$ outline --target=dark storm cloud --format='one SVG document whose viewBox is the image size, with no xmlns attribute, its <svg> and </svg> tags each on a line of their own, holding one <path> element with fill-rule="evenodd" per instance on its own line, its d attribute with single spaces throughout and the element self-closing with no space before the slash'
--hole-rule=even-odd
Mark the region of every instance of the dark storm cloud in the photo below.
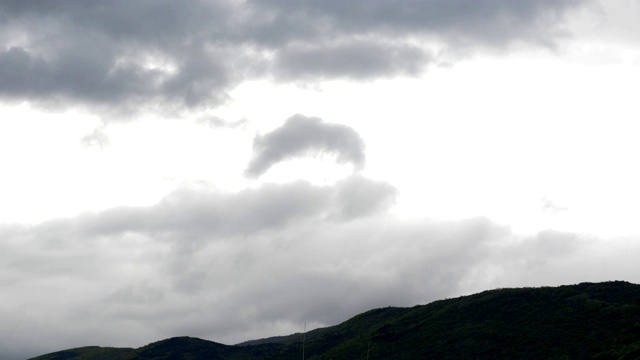
<svg viewBox="0 0 640 360">
<path fill-rule="evenodd" d="M 141 0 L 133 2 L 120 0 L 104 2 L 65 1 L 61 2 L 25 1 L 2 1 L 0 7 L 0 97 L 6 101 L 27 101 L 61 107 L 84 105 L 121 116 L 143 110 L 166 112 L 214 107 L 226 101 L 230 90 L 246 78 L 267 76 L 282 81 L 343 78 L 362 80 L 388 76 L 417 74 L 437 58 L 423 41 L 437 41 L 450 53 L 478 48 L 503 48 L 515 42 L 551 44 L 556 40 L 564 12 L 588 0 L 477 1 L 473 0 L 335 1 L 193 1 L 187 2 Z"/>
<path fill-rule="evenodd" d="M 193 2 L 187 6 L 171 1 L 142 1 L 136 2 L 120 1 L 93 3 L 72 1 L 61 3 L 37 2 L 3 2 L 0 6 L 0 16 L 6 21 L 4 28 L 15 34 L 13 38 L 4 39 L 4 48 L 0 52 L 0 95 L 9 100 L 28 100 L 50 104 L 77 103 L 99 106 L 103 111 L 122 113 L 133 112 L 146 105 L 163 104 L 165 110 L 184 107 L 190 108 L 218 104 L 226 98 L 225 91 L 234 76 L 233 63 L 239 60 L 240 54 L 233 56 L 225 44 L 216 44 L 215 33 L 218 27 L 209 25 L 214 23 L 224 30 L 231 11 L 225 2 Z"/>
<path fill-rule="evenodd" d="M 355 34 L 373 34 L 386 36 L 425 35 L 469 45 L 505 46 L 514 41 L 548 42 L 553 39 L 555 28 L 566 10 L 587 3 L 582 0 L 541 0 L 510 1 L 492 0 L 487 1 L 465 0 L 407 0 L 390 2 L 382 0 L 364 0 L 346 1 L 334 0 L 324 1 L 302 0 L 253 0 L 254 4 L 273 15 L 269 24 L 280 31 L 273 34 L 288 34 L 293 30 L 307 28 L 301 32 L 303 36 L 320 38 L 326 32 L 336 35 Z"/>
<path fill-rule="evenodd" d="M 252 177 L 258 177 L 266 172 L 273 166 L 282 161 L 315 153 L 322 153 L 335 154 L 338 163 L 350 163 L 358 170 L 363 168 L 365 163 L 364 142 L 357 132 L 350 127 L 340 124 L 325 123 L 322 119 L 314 117 L 308 117 L 299 114 L 288 118 L 282 126 L 266 134 L 256 136 L 253 145 L 254 155 L 245 172 L 245 176 Z"/>
</svg>

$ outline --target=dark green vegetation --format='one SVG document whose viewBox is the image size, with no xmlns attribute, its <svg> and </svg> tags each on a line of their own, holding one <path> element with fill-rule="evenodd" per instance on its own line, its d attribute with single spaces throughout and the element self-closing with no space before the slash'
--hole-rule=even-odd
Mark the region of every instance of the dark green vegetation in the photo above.
<svg viewBox="0 0 640 360">
<path fill-rule="evenodd" d="M 368 311 L 336 326 L 314 330 L 306 334 L 305 351 L 306 359 L 366 359 L 369 351 L 369 359 L 630 359 L 640 359 L 640 285 L 623 282 L 607 282 L 555 287 L 492 290 L 469 296 L 444 300 L 410 308 L 385 308 Z M 33 358 L 39 360 L 115 359 L 120 360 L 163 359 L 170 360 L 215 359 L 298 359 L 302 357 L 302 333 L 286 336 L 252 341 L 232 346 L 186 337 L 163 340 L 138 349 L 122 349 L 91 347 L 68 350 Z"/>
<path fill-rule="evenodd" d="M 37 357 L 34 359 L 59 360 L 91 359 L 96 360 L 108 360 L 121 358 L 121 357 L 134 351 L 134 349 L 128 348 L 115 348 L 91 346 L 65 350 Z"/>
</svg>

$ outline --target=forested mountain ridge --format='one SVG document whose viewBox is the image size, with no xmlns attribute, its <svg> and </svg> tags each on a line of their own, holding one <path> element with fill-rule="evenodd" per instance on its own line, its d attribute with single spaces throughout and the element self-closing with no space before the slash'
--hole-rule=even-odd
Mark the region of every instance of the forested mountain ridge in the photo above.
<svg viewBox="0 0 640 360">
<path fill-rule="evenodd" d="M 437 301 L 408 308 L 384 308 L 367 311 L 335 326 L 313 330 L 305 334 L 304 349 L 306 359 L 399 359 L 600 359 L 640 359 L 640 285 L 620 281 L 599 283 L 586 283 L 556 287 L 497 289 L 462 297 Z M 302 357 L 303 334 L 290 335 L 251 341 L 232 346 L 194 338 L 182 337 L 162 340 L 137 349 L 89 347 L 67 350 L 32 358 L 36 360 L 72 360 L 95 359 L 131 360 L 262 359 L 296 359 Z"/>
</svg>

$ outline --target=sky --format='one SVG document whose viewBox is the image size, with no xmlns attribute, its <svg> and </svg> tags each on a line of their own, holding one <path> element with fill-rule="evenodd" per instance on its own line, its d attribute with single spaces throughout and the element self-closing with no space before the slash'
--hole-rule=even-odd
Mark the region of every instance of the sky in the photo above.
<svg viewBox="0 0 640 360">
<path fill-rule="evenodd" d="M 636 258 L 640 255 L 640 189 L 637 92 L 640 81 L 640 3 L 633 0 L 398 0 L 337 0 L 51 1 L 0 1 L 0 358 L 10 360 L 86 345 L 138 347 L 163 338 L 187 335 L 228 344 L 336 324 L 373 307 L 414 305 L 501 287 L 549 286 L 612 280 L 640 281 Z"/>
</svg>

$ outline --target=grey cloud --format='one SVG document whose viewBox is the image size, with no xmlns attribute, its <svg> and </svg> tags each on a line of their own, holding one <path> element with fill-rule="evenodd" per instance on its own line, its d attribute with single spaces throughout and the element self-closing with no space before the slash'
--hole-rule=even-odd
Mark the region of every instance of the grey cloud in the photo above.
<svg viewBox="0 0 640 360">
<path fill-rule="evenodd" d="M 41 242 L 46 242 L 52 247 L 60 248 L 69 247 L 76 238 L 110 239 L 138 234 L 159 240 L 166 239 L 174 240 L 178 233 L 183 243 L 194 242 L 202 246 L 202 242 L 249 234 L 271 233 L 294 226 L 303 227 L 317 221 L 331 220 L 348 221 L 371 216 L 385 211 L 393 204 L 396 194 L 396 189 L 386 182 L 371 180 L 358 175 L 353 175 L 333 185 L 315 186 L 305 181 L 299 181 L 283 184 L 267 184 L 255 189 L 247 189 L 234 193 L 225 193 L 202 186 L 185 187 L 172 192 L 155 205 L 143 207 L 117 207 L 99 212 L 85 213 L 73 219 L 61 219 L 44 222 L 35 229 L 23 232 L 29 234 L 37 234 Z M 17 229 L 12 234 L 20 233 Z"/>
<path fill-rule="evenodd" d="M 82 345 L 139 346 L 158 339 L 179 335 L 192 335 L 227 343 L 299 331 L 305 322 L 317 326 L 334 324 L 362 311 L 381 306 L 405 306 L 492 288 L 507 286 L 536 286 L 619 278 L 639 282 L 637 271 L 621 272 L 620 268 L 636 269 L 637 239 L 621 242 L 550 231 L 524 237 L 483 217 L 452 222 L 426 219 L 402 220 L 385 212 L 395 193 L 389 185 L 355 175 L 333 185 L 320 187 L 301 182 L 265 186 L 230 194 L 198 186 L 175 191 L 153 207 L 125 207 L 32 225 L 0 225 L 0 283 L 5 299 L 0 306 L 0 321 L 11 326 L 0 328 L 0 348 L 26 358 L 45 352 Z M 28 342 L 36 336 L 37 344 Z M 605 266 L 615 262 L 616 268 Z"/>
<path fill-rule="evenodd" d="M 584 235 L 579 237 L 577 234 L 550 230 L 545 230 L 536 234 L 534 241 L 531 242 L 533 246 L 541 251 L 545 258 L 555 258 L 572 253 L 578 249 L 587 241 L 592 240 Z"/>
<path fill-rule="evenodd" d="M 337 214 L 339 218 L 348 220 L 387 210 L 395 201 L 396 189 L 388 183 L 379 181 L 379 182 L 372 181 L 361 176 L 356 175 L 342 181 L 337 184 L 336 193 L 338 201 Z"/>
<path fill-rule="evenodd" d="M 463 0 L 407 0 L 391 2 L 381 0 L 367 1 L 369 0 L 343 1 L 335 0 L 318 2 L 311 0 L 298 1 L 292 0 L 276 0 L 254 1 L 256 5 L 266 10 L 278 9 L 272 22 L 288 29 L 297 28 L 305 24 L 318 24 L 305 32 L 306 37 L 310 33 L 318 37 L 324 32 L 329 32 L 333 35 L 356 34 L 397 35 L 401 34 L 426 35 L 460 43 L 477 43 L 495 46 L 503 46 L 515 41 L 547 41 L 553 38 L 555 26 L 566 10 L 588 3 L 582 0 L 542 1 L 531 0 L 512 2 L 496 0 L 485 1 Z"/>
<path fill-rule="evenodd" d="M 504 247 L 504 257 L 511 259 L 520 259 L 521 263 L 519 265 L 523 266 L 532 271 L 537 269 L 544 268 L 550 264 L 577 252 L 578 252 L 595 239 L 587 235 L 579 235 L 574 233 L 562 232 L 554 230 L 546 230 L 538 233 L 533 236 L 523 237 L 516 242 Z"/>
<path fill-rule="evenodd" d="M 238 2 L 232 1 L 192 1 L 188 3 L 143 0 L 134 2 L 118 0 L 89 5 L 81 1 L 49 2 L 3 1 L 0 6 L 0 98 L 6 101 L 24 101 L 58 107 L 86 106 L 119 120 L 139 111 L 149 110 L 165 114 L 219 106 L 229 99 L 229 91 L 247 78 L 266 77 L 281 81 L 288 81 L 342 78 L 364 80 L 388 76 L 417 74 L 438 59 L 424 43 L 432 40 L 441 43 L 447 53 L 484 48 L 504 48 L 515 42 L 551 45 L 558 38 L 563 14 L 590 0 L 529 0 L 516 2 L 463 0 L 399 1 L 301 1 L 279 0 Z"/>
<path fill-rule="evenodd" d="M 299 79 L 348 78 L 362 80 L 374 78 L 378 76 L 415 75 L 419 73 L 431 62 L 431 58 L 424 50 L 414 46 L 382 43 L 378 41 L 357 41 L 338 44 L 320 45 L 307 45 L 287 47 L 278 52 L 275 62 L 275 71 L 279 77 L 294 80 Z"/>
<path fill-rule="evenodd" d="M 254 154 L 245 171 L 245 176 L 252 177 L 258 177 L 266 172 L 273 166 L 282 161 L 297 157 L 301 157 L 313 153 L 328 153 L 337 155 L 337 163 L 351 163 L 355 169 L 362 169 L 365 163 L 364 142 L 356 131 L 346 125 L 325 123 L 320 118 L 303 116 L 298 114 L 288 118 L 282 126 L 266 134 L 255 136 L 253 147 Z"/>
<path fill-rule="evenodd" d="M 166 197 L 157 205 L 149 207 L 128 207 L 116 208 L 93 214 L 87 214 L 79 221 L 80 231 L 92 236 L 100 235 L 105 236 L 129 232 L 137 232 L 171 237 L 176 232 L 184 235 L 186 239 L 212 239 L 217 237 L 259 232 L 282 227 L 293 221 L 302 222 L 306 219 L 321 215 L 331 205 L 327 196 L 329 190 L 315 187 L 306 182 L 301 181 L 284 185 L 269 184 L 256 190 L 248 189 L 235 194 L 227 194 L 209 190 L 202 190 L 185 188 L 174 192 Z"/>
<path fill-rule="evenodd" d="M 499 226 L 485 219 L 473 219 L 457 222 L 425 222 L 421 223 L 399 222 L 387 218 L 346 225 L 328 225 L 321 232 L 311 235 L 300 251 L 302 259 L 289 259 L 293 266 L 276 269 L 279 281 L 265 282 L 241 288 L 237 298 L 260 298 L 266 300 L 259 305 L 257 320 L 266 322 L 278 320 L 285 308 L 296 322 L 313 321 L 336 323 L 365 309 L 392 305 L 407 306 L 454 294 L 458 283 L 467 275 L 471 268 L 486 259 L 489 250 L 488 243 L 503 240 L 509 233 Z M 288 295 L 273 299 L 268 295 L 276 289 Z M 318 249 L 315 244 L 321 241 L 325 243 L 326 248 Z M 291 290 L 281 288 L 281 283 L 291 284 Z"/>
<path fill-rule="evenodd" d="M 7 27 L 21 34 L 17 45 L 5 45 L 0 54 L 0 95 L 7 99 L 22 99 L 49 104 L 76 103 L 99 107 L 102 111 L 123 114 L 134 112 L 149 105 L 160 105 L 166 110 L 219 104 L 226 99 L 225 90 L 229 85 L 234 72 L 229 53 L 224 45 L 213 46 L 207 39 L 213 30 L 205 24 L 228 18 L 229 8 L 224 2 L 194 2 L 187 6 L 168 1 L 145 1 L 137 2 L 116 1 L 89 6 L 80 2 L 51 3 L 38 5 L 7 2 L 0 5 L 0 13 L 7 21 Z"/>
<path fill-rule="evenodd" d="M 54 106 L 67 102 L 78 102 L 99 107 L 102 112 L 120 115 L 127 115 L 142 109 L 151 102 L 158 104 L 165 103 L 169 106 L 161 106 L 166 110 L 183 107 L 195 107 L 204 103 L 218 104 L 227 99 L 222 90 L 228 85 L 229 71 L 220 67 L 215 54 L 203 53 L 192 55 L 203 57 L 196 61 L 192 58 L 180 64 L 180 71 L 174 74 L 164 70 L 145 68 L 144 64 L 128 63 L 118 64 L 120 54 L 106 54 L 99 51 L 91 53 L 83 46 L 78 49 L 72 47 L 56 58 L 48 60 L 21 47 L 12 47 L 0 53 L 0 95 L 10 100 L 26 99 Z"/>
</svg>

